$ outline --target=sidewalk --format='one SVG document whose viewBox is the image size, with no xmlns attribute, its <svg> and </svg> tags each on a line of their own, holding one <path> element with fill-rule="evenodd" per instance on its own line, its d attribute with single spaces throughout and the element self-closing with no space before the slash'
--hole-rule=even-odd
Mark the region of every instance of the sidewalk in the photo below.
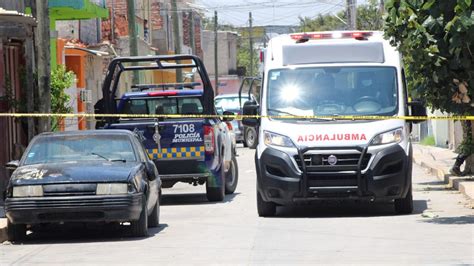
<svg viewBox="0 0 474 266">
<path fill-rule="evenodd" d="M 474 176 L 469 176 L 459 177 L 453 176 L 449 173 L 449 169 L 453 166 L 457 154 L 451 150 L 437 147 L 420 145 L 421 144 L 413 144 L 413 157 L 414 163 L 426 168 L 440 180 L 446 183 L 448 188 L 456 189 L 468 197 L 472 200 L 474 199 Z"/>
<path fill-rule="evenodd" d="M 7 233 L 6 229 L 7 225 L 7 219 L 5 218 L 3 202 L 0 201 L 0 244 L 7 240 Z"/>
</svg>

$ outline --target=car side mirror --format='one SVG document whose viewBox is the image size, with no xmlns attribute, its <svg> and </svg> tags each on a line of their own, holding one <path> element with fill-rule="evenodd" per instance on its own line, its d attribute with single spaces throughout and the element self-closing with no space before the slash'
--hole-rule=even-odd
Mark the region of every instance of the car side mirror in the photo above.
<svg viewBox="0 0 474 266">
<path fill-rule="evenodd" d="M 16 160 L 8 162 L 5 166 L 7 170 L 11 170 L 12 171 L 16 170 L 19 166 L 20 162 L 19 160 Z"/>
<path fill-rule="evenodd" d="M 416 117 L 426 117 L 427 119 L 427 113 L 426 108 L 422 102 L 420 101 L 412 101 L 408 103 L 408 104 L 410 108 L 410 115 Z M 426 119 L 420 120 L 416 119 L 418 120 L 410 120 L 409 122 L 415 123 L 419 123 L 425 121 L 426 121 Z"/>
<path fill-rule="evenodd" d="M 260 123 L 259 118 L 251 117 L 244 117 L 246 116 L 255 116 L 257 115 L 259 110 L 259 106 L 255 100 L 250 100 L 252 101 L 246 101 L 244 104 L 242 111 L 244 118 L 242 120 L 242 124 L 249 127 L 255 127 Z"/>
<path fill-rule="evenodd" d="M 146 161 L 145 163 L 144 161 L 145 170 L 149 180 L 151 181 L 155 180 L 158 176 L 158 174 L 159 173 L 155 172 L 155 166 L 153 162 L 151 161 Z"/>
<path fill-rule="evenodd" d="M 222 120 L 225 122 L 229 122 L 233 120 L 235 118 L 232 116 L 235 116 L 235 113 L 228 111 L 224 111 L 223 113 L 223 117 L 224 116 Z"/>
</svg>

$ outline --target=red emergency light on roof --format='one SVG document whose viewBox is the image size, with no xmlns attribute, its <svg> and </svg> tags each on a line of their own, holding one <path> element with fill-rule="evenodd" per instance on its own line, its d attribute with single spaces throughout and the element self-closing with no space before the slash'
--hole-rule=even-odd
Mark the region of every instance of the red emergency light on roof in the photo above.
<svg viewBox="0 0 474 266">
<path fill-rule="evenodd" d="M 335 32 L 333 33 L 303 33 L 291 34 L 290 37 L 294 40 L 299 41 L 303 40 L 328 39 L 354 38 L 355 39 L 365 39 L 373 35 L 373 32 Z"/>
<path fill-rule="evenodd" d="M 151 91 L 153 92 L 148 92 L 148 96 L 174 96 L 178 94 L 177 91 Z"/>
</svg>

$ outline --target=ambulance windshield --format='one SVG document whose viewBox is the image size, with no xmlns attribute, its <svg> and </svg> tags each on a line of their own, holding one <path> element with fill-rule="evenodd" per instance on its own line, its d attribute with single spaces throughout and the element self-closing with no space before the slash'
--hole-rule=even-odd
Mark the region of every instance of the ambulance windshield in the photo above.
<svg viewBox="0 0 474 266">
<path fill-rule="evenodd" d="M 392 67 L 372 67 L 358 66 L 350 67 L 302 68 L 273 70 L 269 72 L 267 102 L 268 114 L 278 116 L 292 114 L 299 116 L 333 116 L 370 115 L 387 116 L 397 114 L 398 99 L 396 69 Z"/>
</svg>

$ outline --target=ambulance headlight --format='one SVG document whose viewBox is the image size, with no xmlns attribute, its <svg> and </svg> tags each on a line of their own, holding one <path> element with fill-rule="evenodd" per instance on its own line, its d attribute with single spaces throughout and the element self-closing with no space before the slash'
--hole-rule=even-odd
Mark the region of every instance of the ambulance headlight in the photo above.
<svg viewBox="0 0 474 266">
<path fill-rule="evenodd" d="M 402 141 L 403 139 L 403 128 L 399 128 L 397 129 L 382 133 L 378 135 L 373 138 L 370 144 L 373 145 L 380 145 L 394 143 L 398 143 Z"/>
<path fill-rule="evenodd" d="M 284 147 L 293 147 L 295 146 L 290 138 L 286 136 L 270 132 L 266 131 L 264 131 L 264 141 L 265 145 L 270 145 Z"/>
</svg>

